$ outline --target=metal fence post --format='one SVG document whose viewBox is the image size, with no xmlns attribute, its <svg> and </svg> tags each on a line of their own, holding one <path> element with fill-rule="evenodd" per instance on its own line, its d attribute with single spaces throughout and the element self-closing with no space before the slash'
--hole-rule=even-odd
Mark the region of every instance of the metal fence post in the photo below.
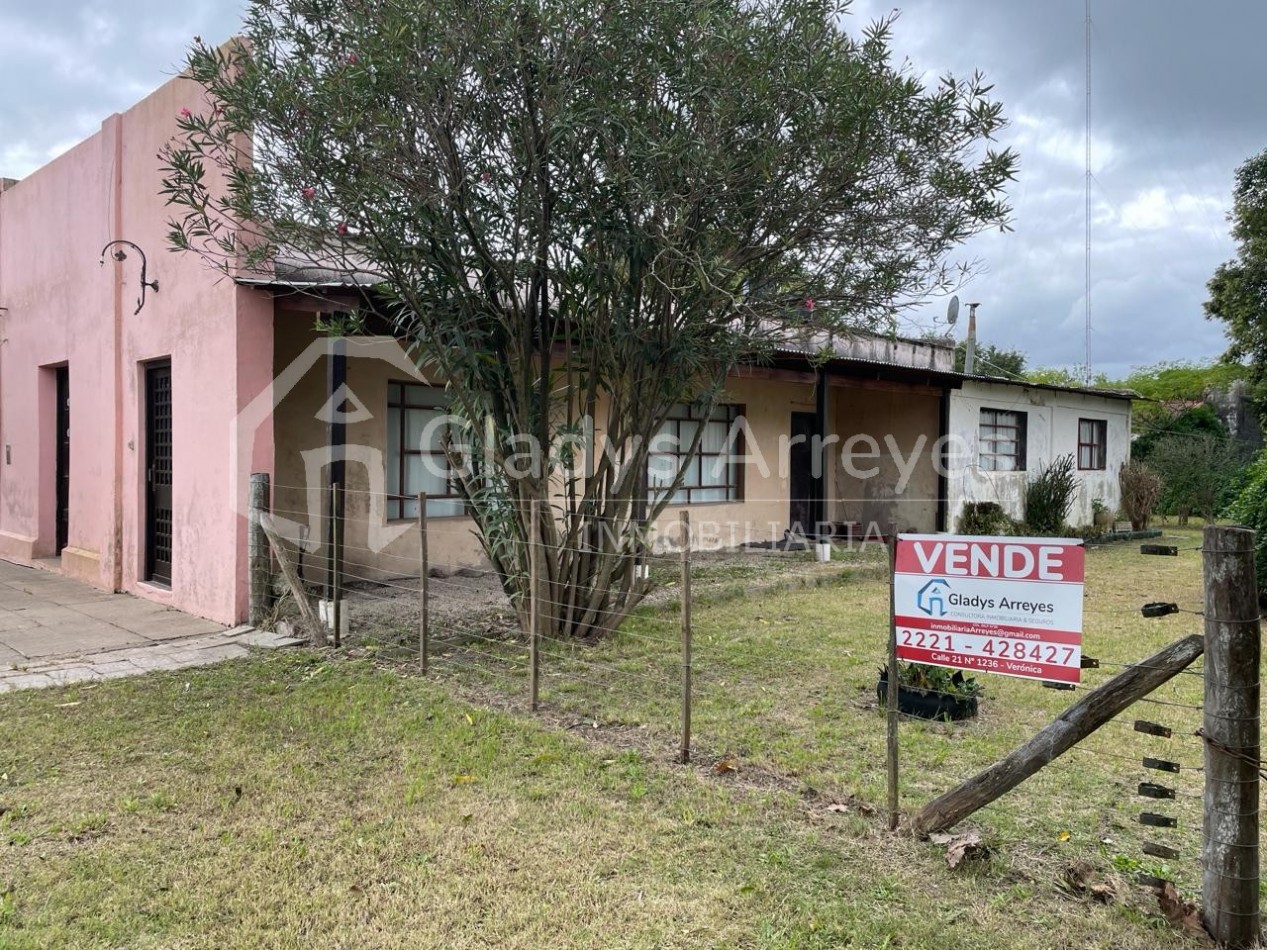
<svg viewBox="0 0 1267 950">
<path fill-rule="evenodd" d="M 682 511 L 680 515 L 681 559 L 681 628 L 682 674 L 681 696 L 682 710 L 682 729 L 680 755 L 680 763 L 687 764 L 690 760 L 691 745 L 692 689 L 692 601 L 691 578 L 691 532 L 689 511 Z"/>
<path fill-rule="evenodd" d="M 891 525 L 889 538 L 890 584 L 890 628 L 888 642 L 888 676 L 886 701 L 887 711 L 886 755 L 887 765 L 887 786 L 890 830 L 896 830 L 899 822 L 899 776 L 898 772 L 899 744 L 899 684 L 898 680 L 899 674 L 897 653 L 896 600 L 895 586 L 896 578 L 897 537 L 894 529 Z"/>
<path fill-rule="evenodd" d="M 540 552 L 541 540 L 539 502 L 533 499 L 530 503 L 529 547 L 530 628 L 530 708 L 534 711 L 538 710 L 539 698 L 539 664 L 540 616 L 539 590 L 540 584 Z"/>
<path fill-rule="evenodd" d="M 270 512 L 270 475 L 266 473 L 253 473 L 250 477 L 248 529 L 249 597 L 248 619 L 251 625 L 258 626 L 264 622 L 271 604 L 271 568 L 270 547 L 260 516 Z"/>
<path fill-rule="evenodd" d="M 1219 944 L 1240 949 L 1256 944 L 1260 927 L 1259 884 L 1260 867 L 1259 842 L 1260 674 L 1261 646 L 1253 532 L 1242 528 L 1208 526 L 1203 534 L 1204 602 L 1206 652 L 1203 737 L 1205 773 L 1203 812 L 1203 915 L 1207 930 Z"/>
<path fill-rule="evenodd" d="M 341 646 L 341 613 L 343 553 L 343 501 L 342 486 L 336 482 L 331 485 L 331 513 L 332 523 L 330 559 L 330 584 L 331 594 L 330 615 L 333 631 L 333 644 L 336 649 Z"/>
<path fill-rule="evenodd" d="M 429 564 L 427 507 L 428 495 L 424 492 L 417 495 L 420 550 L 420 616 L 419 645 L 422 674 L 428 674 L 429 656 Z"/>
</svg>

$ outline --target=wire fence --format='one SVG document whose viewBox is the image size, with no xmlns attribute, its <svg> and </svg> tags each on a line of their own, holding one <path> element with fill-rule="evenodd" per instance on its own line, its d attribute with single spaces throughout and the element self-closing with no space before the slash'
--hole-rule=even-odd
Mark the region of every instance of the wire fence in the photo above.
<svg viewBox="0 0 1267 950">
<path fill-rule="evenodd" d="M 373 499 L 362 497 L 344 506 L 342 564 L 331 564 L 329 518 L 279 506 L 271 515 L 311 526 L 283 541 L 311 594 L 328 599 L 336 573 L 343 603 L 344 639 L 351 650 L 415 665 L 425 662 L 427 674 L 468 700 L 499 708 L 538 712 L 559 725 L 663 761 L 690 758 L 702 772 L 797 794 L 810 807 L 868 814 L 885 796 L 884 682 L 887 662 L 889 555 L 884 545 L 837 546 L 826 563 L 809 551 L 746 550 L 708 553 L 635 544 L 610 555 L 628 563 L 641 603 L 625 616 L 592 622 L 579 639 L 555 621 L 576 611 L 575 598 L 548 593 L 563 586 L 505 584 L 469 544 L 470 557 L 453 557 L 453 536 L 429 552 L 425 537 L 442 522 L 422 517 L 383 545 Z M 1156 886 L 1169 881 L 1188 894 L 1200 890 L 1208 844 L 1202 830 L 1207 740 L 1202 738 L 1206 666 L 1198 661 L 1115 717 L 1011 795 L 985 807 L 983 815 L 999 843 L 1038 846 L 1052 857 L 1092 854 L 1126 878 Z M 902 717 L 903 809 L 916 809 L 984 769 L 1083 697 L 1139 664 L 1148 650 L 1105 628 L 1145 631 L 1162 623 L 1183 634 L 1205 618 L 1193 604 L 1139 615 L 1151 596 L 1173 596 L 1173 590 L 1142 590 L 1136 607 L 1097 612 L 1097 627 L 1084 638 L 1086 656 L 1079 683 L 1044 684 L 992 676 L 980 685 L 977 716 L 964 722 Z M 1198 544 L 1184 544 L 1176 569 L 1199 591 Z M 574 553 L 534 538 L 536 561 Z M 962 699 L 962 690 L 926 689 L 930 698 Z M 799 596 L 805 589 L 835 589 L 826 597 Z"/>
</svg>

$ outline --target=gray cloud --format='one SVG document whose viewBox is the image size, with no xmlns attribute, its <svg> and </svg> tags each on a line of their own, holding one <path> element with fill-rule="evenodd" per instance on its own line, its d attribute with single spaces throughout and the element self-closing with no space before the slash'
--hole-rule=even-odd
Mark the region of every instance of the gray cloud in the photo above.
<svg viewBox="0 0 1267 950">
<path fill-rule="evenodd" d="M 1267 84 L 1261 80 L 1261 37 L 1267 34 L 1267 4 L 1212 0 L 1198 9 L 1180 0 L 1093 0 L 1091 125 L 1093 161 L 1092 358 L 1096 369 L 1119 375 L 1133 364 L 1215 355 L 1222 347 L 1221 330 L 1200 315 L 1205 283 L 1214 268 L 1234 251 L 1224 222 L 1235 165 L 1267 145 Z M 982 261 L 982 273 L 960 295 L 981 302 L 981 333 L 988 341 L 1025 350 L 1033 365 L 1070 365 L 1083 362 L 1083 220 L 1084 0 L 1021 3 L 1014 0 L 908 0 L 895 28 L 895 49 L 931 78 L 948 69 L 961 75 L 979 68 L 993 81 L 1013 123 L 1002 140 L 1021 152 L 1021 177 L 1013 189 L 1014 232 L 978 236 L 963 252 Z M 31 4 L 0 0 L 0 173 L 20 177 L 97 129 L 102 119 L 136 101 L 177 70 L 192 36 L 225 39 L 236 29 L 245 0 L 115 0 L 109 4 L 54 0 Z M 945 301 L 937 301 L 904 316 L 903 330 L 930 328 Z M 857 0 L 850 19 L 858 27 L 895 6 L 881 0 Z"/>
</svg>

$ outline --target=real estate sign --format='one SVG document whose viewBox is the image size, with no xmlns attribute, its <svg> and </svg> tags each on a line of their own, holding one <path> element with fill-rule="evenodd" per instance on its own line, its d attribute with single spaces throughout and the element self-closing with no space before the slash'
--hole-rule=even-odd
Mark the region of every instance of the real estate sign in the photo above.
<svg viewBox="0 0 1267 950">
<path fill-rule="evenodd" d="M 905 534 L 898 537 L 895 555 L 894 608 L 898 659 L 940 666 L 1074 684 L 1080 681 L 1083 608 L 1084 549 L 1078 540 Z"/>
</svg>

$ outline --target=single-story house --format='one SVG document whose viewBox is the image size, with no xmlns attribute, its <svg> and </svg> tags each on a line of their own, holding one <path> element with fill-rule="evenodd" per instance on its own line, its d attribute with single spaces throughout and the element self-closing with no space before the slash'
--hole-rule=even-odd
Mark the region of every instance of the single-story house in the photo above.
<svg viewBox="0 0 1267 950">
<path fill-rule="evenodd" d="M 176 116 L 200 94 L 192 84 L 176 78 L 23 181 L 0 182 L 0 557 L 61 571 L 109 590 L 125 591 L 228 624 L 246 618 L 248 600 L 246 517 L 250 474 L 270 474 L 274 509 L 320 558 L 332 429 L 343 432 L 349 572 L 366 577 L 407 574 L 417 565 L 416 492 L 427 490 L 431 559 L 436 564 L 476 564 L 482 557 L 464 506 L 442 473 L 443 456 L 422 434 L 444 410 L 446 391 L 425 378 L 391 338 L 351 338 L 338 347 L 314 328 L 317 315 L 354 307 L 357 295 L 338 274 L 277 271 L 272 277 L 224 278 L 192 255 L 167 253 L 167 219 L 156 153 L 176 132 Z M 780 541 L 787 533 L 863 534 L 869 528 L 951 531 L 966 500 L 995 500 L 1017 516 L 1026 473 L 1067 451 L 1076 454 L 1082 486 L 1074 521 L 1088 522 L 1093 497 L 1117 507 L 1117 471 L 1129 454 L 1130 394 L 1031 384 L 955 373 L 951 342 L 859 335 L 788 342 L 771 361 L 739 367 L 727 380 L 725 404 L 712 420 L 700 420 L 684 405 L 665 428 L 677 433 L 708 425 L 703 454 L 660 523 L 667 528 L 683 507 L 691 511 L 698 544 Z M 656 460 L 671 467 L 681 463 L 668 448 Z M 742 427 L 742 442 L 724 438 Z"/>
</svg>

